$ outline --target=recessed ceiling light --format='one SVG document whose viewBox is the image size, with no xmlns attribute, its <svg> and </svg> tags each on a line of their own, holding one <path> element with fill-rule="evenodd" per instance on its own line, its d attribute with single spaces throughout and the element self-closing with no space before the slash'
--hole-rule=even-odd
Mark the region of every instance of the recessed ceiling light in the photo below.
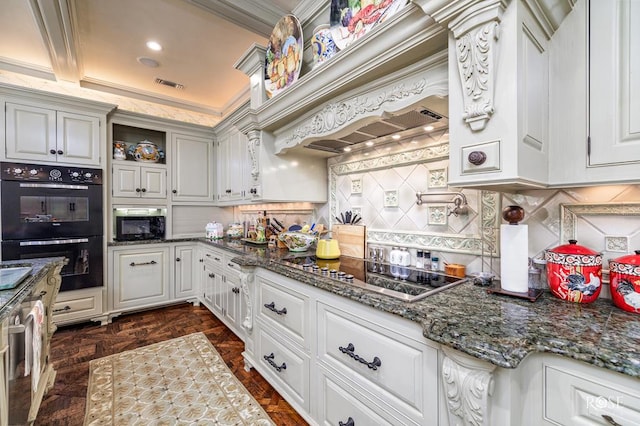
<svg viewBox="0 0 640 426">
<path fill-rule="evenodd" d="M 154 41 L 148 41 L 146 44 L 147 47 L 152 50 L 157 51 L 161 51 L 162 49 L 162 47 L 158 42 Z"/>
<path fill-rule="evenodd" d="M 374 142 L 372 141 L 367 141 L 366 144 L 366 146 L 370 146 L 369 147 L 374 145 Z"/>
<path fill-rule="evenodd" d="M 401 138 L 401 136 L 397 134 L 396 134 L 392 136 L 392 139 L 397 140 Z"/>
<path fill-rule="evenodd" d="M 426 131 L 431 131 L 435 128 L 433 126 L 429 125 L 430 126 L 425 126 L 423 129 Z"/>
<path fill-rule="evenodd" d="M 141 64 L 151 68 L 155 68 L 159 66 L 159 63 L 155 60 L 151 58 L 147 57 L 138 57 L 137 60 Z"/>
<path fill-rule="evenodd" d="M 351 150 L 351 148 L 349 147 L 344 147 L 343 150 L 345 152 L 350 152 Z"/>
</svg>

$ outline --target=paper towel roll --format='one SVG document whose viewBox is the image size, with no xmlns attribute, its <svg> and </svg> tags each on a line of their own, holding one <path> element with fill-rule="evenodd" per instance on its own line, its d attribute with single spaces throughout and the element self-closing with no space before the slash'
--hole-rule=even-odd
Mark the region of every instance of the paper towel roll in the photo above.
<svg viewBox="0 0 640 426">
<path fill-rule="evenodd" d="M 528 293 L 528 225 L 516 225 L 506 224 L 501 226 L 500 241 L 501 263 L 501 290 L 523 293 Z"/>
</svg>

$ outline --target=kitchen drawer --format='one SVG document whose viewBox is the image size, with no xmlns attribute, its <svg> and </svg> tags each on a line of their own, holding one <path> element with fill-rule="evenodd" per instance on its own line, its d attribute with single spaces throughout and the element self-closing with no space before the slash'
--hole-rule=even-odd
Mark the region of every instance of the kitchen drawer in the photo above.
<svg viewBox="0 0 640 426">
<path fill-rule="evenodd" d="M 603 425 L 607 424 L 636 425 L 640 424 L 640 388 L 635 380 L 630 388 L 623 384 L 597 377 L 581 371 L 569 369 L 561 366 L 544 365 L 544 415 L 546 419 L 561 425 Z M 611 419 L 614 423 L 605 420 L 605 416 Z"/>
<path fill-rule="evenodd" d="M 437 394 L 437 350 L 426 345 L 403 336 L 390 325 L 386 326 L 377 321 L 360 317 L 354 314 L 320 303 L 318 307 L 318 359 L 338 376 L 348 378 L 355 386 L 382 398 L 400 411 L 411 414 L 414 419 L 426 415 L 428 400 Z"/>
<path fill-rule="evenodd" d="M 241 267 L 238 264 L 231 261 L 233 258 L 237 257 L 237 255 L 233 253 L 225 253 L 223 259 L 224 264 L 228 271 L 234 271 L 238 273 L 242 272 L 241 271 Z"/>
<path fill-rule="evenodd" d="M 309 322 L 308 314 L 309 310 L 309 301 L 308 297 L 276 283 L 261 276 L 257 276 L 258 300 L 259 313 L 258 318 L 268 324 L 270 328 L 276 328 L 280 330 L 294 342 L 303 348 L 308 349 L 309 345 L 307 341 Z"/>
<path fill-rule="evenodd" d="M 59 324 L 81 320 L 91 319 L 102 315 L 103 311 L 103 292 L 101 287 L 94 289 L 88 289 L 66 292 L 59 292 L 52 309 L 54 323 Z"/>
<path fill-rule="evenodd" d="M 484 172 L 492 172 L 501 170 L 500 155 L 500 140 L 465 146 L 461 148 L 461 169 L 463 174 L 470 174 Z"/>
<path fill-rule="evenodd" d="M 328 426 L 332 426 L 342 424 L 349 424 L 351 420 L 353 425 L 362 426 L 406 425 L 413 424 L 406 421 L 406 419 L 401 420 L 397 419 L 388 420 L 384 417 L 391 418 L 389 414 L 382 411 L 378 405 L 358 393 L 342 382 L 335 380 L 324 372 L 320 372 L 319 379 L 320 385 L 319 404 L 319 416 L 320 424 Z"/>
<path fill-rule="evenodd" d="M 257 356 L 263 375 L 270 376 L 274 379 L 269 381 L 277 391 L 294 399 L 295 403 L 307 411 L 309 410 L 310 368 L 310 361 L 307 355 L 280 341 L 272 334 L 267 331 L 258 325 L 258 333 Z"/>
<path fill-rule="evenodd" d="M 207 262 L 211 264 L 219 267 L 223 267 L 224 263 L 224 253 L 220 251 L 212 249 L 207 247 L 203 249 L 202 258 Z"/>
</svg>

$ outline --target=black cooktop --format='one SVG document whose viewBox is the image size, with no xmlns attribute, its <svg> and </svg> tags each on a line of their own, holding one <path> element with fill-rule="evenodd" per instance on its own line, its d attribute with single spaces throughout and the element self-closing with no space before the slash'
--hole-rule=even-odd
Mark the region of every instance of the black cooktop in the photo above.
<svg viewBox="0 0 640 426">
<path fill-rule="evenodd" d="M 301 269 L 310 273 L 333 279 L 362 288 L 394 297 L 407 301 L 415 301 L 465 281 L 466 280 L 439 272 L 423 270 L 380 262 L 343 256 L 334 260 L 318 259 L 314 256 L 290 255 L 281 260 L 283 264 Z"/>
</svg>

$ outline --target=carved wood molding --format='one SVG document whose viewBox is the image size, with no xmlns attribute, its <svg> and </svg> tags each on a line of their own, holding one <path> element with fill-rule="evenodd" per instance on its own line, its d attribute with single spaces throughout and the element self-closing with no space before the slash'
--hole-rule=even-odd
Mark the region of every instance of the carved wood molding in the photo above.
<svg viewBox="0 0 640 426">
<path fill-rule="evenodd" d="M 248 142 L 247 146 L 250 160 L 251 164 L 251 175 L 254 181 L 258 179 L 260 171 L 259 159 L 259 155 L 258 150 L 261 142 L 260 131 L 256 130 L 251 130 L 247 132 Z"/>
<path fill-rule="evenodd" d="M 247 331 L 251 331 L 253 328 L 253 317 L 251 297 L 249 286 L 253 285 L 254 277 L 254 272 L 244 272 L 244 271 L 240 273 L 240 279 L 242 294 L 245 300 L 246 306 L 246 314 L 244 319 L 242 325 Z"/>
<path fill-rule="evenodd" d="M 493 391 L 493 371 L 496 367 L 485 362 L 465 356 L 443 346 L 444 357 L 442 367 L 442 373 L 443 383 L 450 424 L 462 424 L 474 426 L 487 426 L 492 424 L 489 409 L 489 398 Z"/>
</svg>

